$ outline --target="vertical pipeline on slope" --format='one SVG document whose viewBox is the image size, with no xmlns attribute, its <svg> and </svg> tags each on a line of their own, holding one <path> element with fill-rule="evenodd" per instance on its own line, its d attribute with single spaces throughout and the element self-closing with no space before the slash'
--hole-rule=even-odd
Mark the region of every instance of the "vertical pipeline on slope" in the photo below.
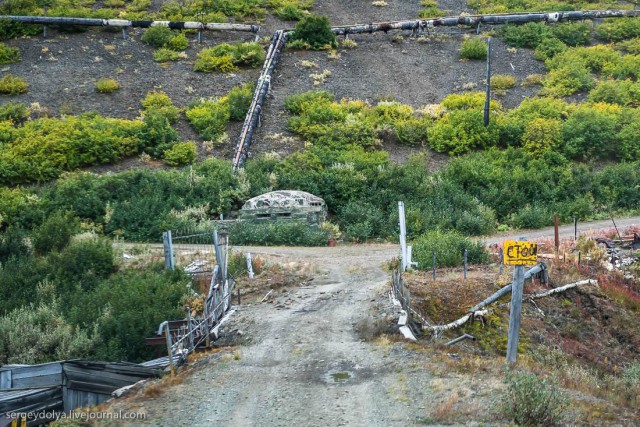
<svg viewBox="0 0 640 427">
<path fill-rule="evenodd" d="M 261 74 L 257 82 L 251 105 L 245 119 L 240 137 L 236 147 L 236 154 L 233 160 L 233 169 L 236 170 L 242 166 L 247 157 L 254 131 L 259 123 L 262 108 L 267 95 L 270 89 L 271 79 L 285 43 L 287 35 L 284 31 L 279 30 L 274 33 L 268 50 L 266 59 L 262 69 Z"/>
</svg>

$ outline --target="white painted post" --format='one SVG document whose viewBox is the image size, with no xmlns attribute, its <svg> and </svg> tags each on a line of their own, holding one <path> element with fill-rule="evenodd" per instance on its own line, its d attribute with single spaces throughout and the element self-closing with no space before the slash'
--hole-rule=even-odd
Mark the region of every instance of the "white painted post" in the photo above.
<svg viewBox="0 0 640 427">
<path fill-rule="evenodd" d="M 248 274 L 250 279 L 252 279 L 254 277 L 254 273 L 252 267 L 251 253 L 246 253 L 246 259 Z"/>
<path fill-rule="evenodd" d="M 402 271 L 406 271 L 408 264 L 409 266 L 407 257 L 408 255 L 407 251 L 406 236 L 406 224 L 404 204 L 402 201 L 398 201 L 399 214 L 400 236 L 401 253 L 402 263 Z"/>
</svg>

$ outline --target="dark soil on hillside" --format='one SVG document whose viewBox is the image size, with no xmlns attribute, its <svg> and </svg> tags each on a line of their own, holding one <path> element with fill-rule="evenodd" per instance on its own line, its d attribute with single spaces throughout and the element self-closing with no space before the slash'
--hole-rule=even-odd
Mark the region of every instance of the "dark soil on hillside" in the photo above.
<svg viewBox="0 0 640 427">
<path fill-rule="evenodd" d="M 196 44 L 195 34 L 189 34 L 190 46 L 187 50 L 188 59 L 167 64 L 153 62 L 153 48 L 139 41 L 143 30 L 129 29 L 127 41 L 119 33 L 94 28 L 82 33 L 63 33 L 50 30 L 48 39 L 40 36 L 6 42 L 20 49 L 23 61 L 1 68 L 0 76 L 8 73 L 25 78 L 31 86 L 26 94 L 0 99 L 39 105 L 45 114 L 56 115 L 96 111 L 106 116 L 135 119 L 139 114 L 140 100 L 151 90 L 166 91 L 178 107 L 185 107 L 192 99 L 222 96 L 235 86 L 257 80 L 259 69 L 243 70 L 233 74 L 199 73 L 192 71 L 193 62 L 201 48 L 225 42 L 252 40 L 255 35 L 241 32 L 205 33 L 203 45 Z M 461 61 L 458 52 L 464 35 L 457 29 L 416 38 L 407 33 L 367 34 L 350 37 L 359 44 L 353 49 L 339 49 L 339 58 L 330 59 L 326 51 L 285 51 L 273 80 L 271 94 L 263 111 L 262 126 L 255 135 L 251 154 L 276 151 L 282 155 L 301 148 L 303 144 L 290 138 L 272 138 L 278 134 L 286 135 L 285 126 L 288 115 L 282 108 L 287 95 L 314 89 L 328 90 L 340 98 L 358 98 L 373 102 L 392 99 L 417 107 L 440 102 L 447 94 L 469 90 L 482 90 L 486 68 L 485 61 Z M 317 0 L 313 12 L 327 15 L 334 25 L 417 18 L 420 8 L 420 1 L 389 1 L 387 7 L 378 7 L 356 0 L 335 2 Z M 534 95 L 538 88 L 524 87 L 520 84 L 527 75 L 544 72 L 544 64 L 533 59 L 531 51 L 522 50 L 511 51 L 499 40 L 494 40 L 493 74 L 510 74 L 517 77 L 518 85 L 499 98 L 508 109 L 517 106 L 523 98 Z M 201 154 L 231 159 L 242 123 L 232 123 L 228 128 L 229 140 L 208 154 L 201 149 Z M 98 94 L 94 87 L 95 80 L 102 77 L 116 78 L 122 87 L 112 94 Z M 290 28 L 295 25 L 269 17 L 262 23 L 261 36 L 268 36 L 277 28 Z M 393 159 L 402 160 L 417 149 L 388 143 L 384 148 L 389 151 Z M 200 140 L 184 117 L 176 126 L 183 140 Z M 456 0 L 441 1 L 441 7 L 453 15 L 466 10 L 463 2 Z M 309 74 L 331 71 L 324 84 L 314 86 Z M 137 166 L 139 162 L 133 159 L 121 165 L 102 167 L 95 170 L 112 170 Z M 447 157 L 432 153 L 433 167 L 437 168 Z M 301 61 L 312 61 L 318 68 L 304 68 Z"/>
</svg>

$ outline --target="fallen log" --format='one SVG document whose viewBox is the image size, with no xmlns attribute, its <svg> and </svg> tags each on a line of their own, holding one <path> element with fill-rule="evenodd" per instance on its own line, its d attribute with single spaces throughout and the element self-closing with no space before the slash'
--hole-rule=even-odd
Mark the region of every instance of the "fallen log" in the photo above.
<svg viewBox="0 0 640 427">
<path fill-rule="evenodd" d="M 445 331 L 459 327 L 463 325 L 473 318 L 485 315 L 489 312 L 487 310 L 477 311 L 474 310 L 455 321 L 445 325 L 441 325 L 425 327 L 422 329 L 433 331 L 434 337 L 438 337 L 438 335 Z M 566 291 L 575 287 L 588 284 L 597 286 L 598 284 L 597 280 L 588 279 L 572 283 L 556 288 L 534 294 L 526 298 L 526 299 L 531 301 Z M 491 300 L 489 303 L 498 299 L 498 298 L 511 290 L 511 284 L 502 288 L 488 299 L 477 305 L 475 307 L 487 305 L 485 302 Z M 527 273 L 528 273 L 535 269 L 530 269 Z M 499 297 L 494 297 L 499 294 L 500 293 Z"/>
<path fill-rule="evenodd" d="M 482 24 L 489 25 L 520 24 L 531 22 L 545 22 L 549 23 L 597 19 L 640 16 L 640 10 L 595 10 L 591 11 L 549 12 L 520 13 L 488 15 L 474 15 L 450 17 L 443 17 L 421 20 L 396 21 L 333 27 L 332 31 L 337 35 L 342 35 L 379 32 L 387 32 L 393 30 L 401 30 L 422 31 L 437 27 L 458 26 L 476 27 Z"/>
<path fill-rule="evenodd" d="M 537 299 L 555 294 L 560 293 L 572 288 L 583 285 L 592 285 L 597 286 L 599 281 L 591 279 L 587 280 L 579 281 L 572 283 L 556 288 L 550 290 L 537 293 L 530 296 L 526 299 L 532 300 Z"/>
<path fill-rule="evenodd" d="M 469 309 L 469 312 L 474 312 L 479 310 L 490 304 L 511 291 L 512 283 L 510 283 L 502 288 L 486 299 L 474 306 Z M 532 268 L 525 272 L 524 279 L 525 281 L 529 279 L 535 275 L 535 274 L 544 273 L 546 274 L 546 264 L 541 263 L 536 266 Z"/>
<path fill-rule="evenodd" d="M 220 31 L 241 31 L 257 33 L 261 28 L 257 25 L 251 25 L 227 23 L 208 23 L 193 21 L 163 21 L 141 20 L 105 19 L 66 17 L 26 16 L 0 15 L 0 20 L 5 20 L 27 24 L 44 25 L 73 26 L 95 26 L 118 27 L 122 28 L 129 27 L 146 28 L 158 26 L 168 27 L 172 29 L 190 29 Z"/>
</svg>

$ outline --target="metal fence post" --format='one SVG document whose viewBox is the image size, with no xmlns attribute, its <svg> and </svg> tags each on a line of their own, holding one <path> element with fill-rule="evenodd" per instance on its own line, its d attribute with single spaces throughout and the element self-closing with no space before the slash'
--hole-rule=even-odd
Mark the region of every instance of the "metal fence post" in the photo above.
<svg viewBox="0 0 640 427">
<path fill-rule="evenodd" d="M 502 248 L 500 248 L 499 253 L 499 258 L 500 256 L 499 263 L 499 274 L 501 275 L 503 274 L 504 266 L 504 249 Z"/>
<path fill-rule="evenodd" d="M 510 308 L 510 315 L 508 335 L 507 354 L 506 359 L 508 364 L 515 364 L 517 359 L 517 351 L 519 339 L 522 301 L 524 281 L 524 265 L 516 265 L 514 270 Z M 520 241 L 524 240 L 522 237 Z"/>
<path fill-rule="evenodd" d="M 188 324 L 189 344 L 189 349 L 192 350 L 194 346 L 193 333 L 192 324 L 191 311 L 191 307 L 187 307 L 187 318 Z"/>
<path fill-rule="evenodd" d="M 466 248 L 464 251 L 464 278 L 466 281 L 467 277 L 467 267 L 468 255 L 468 251 Z"/>
<path fill-rule="evenodd" d="M 175 260 L 172 241 L 172 234 L 171 230 L 167 230 L 169 231 L 163 232 L 163 246 L 165 262 L 165 269 L 175 270 Z"/>
</svg>

